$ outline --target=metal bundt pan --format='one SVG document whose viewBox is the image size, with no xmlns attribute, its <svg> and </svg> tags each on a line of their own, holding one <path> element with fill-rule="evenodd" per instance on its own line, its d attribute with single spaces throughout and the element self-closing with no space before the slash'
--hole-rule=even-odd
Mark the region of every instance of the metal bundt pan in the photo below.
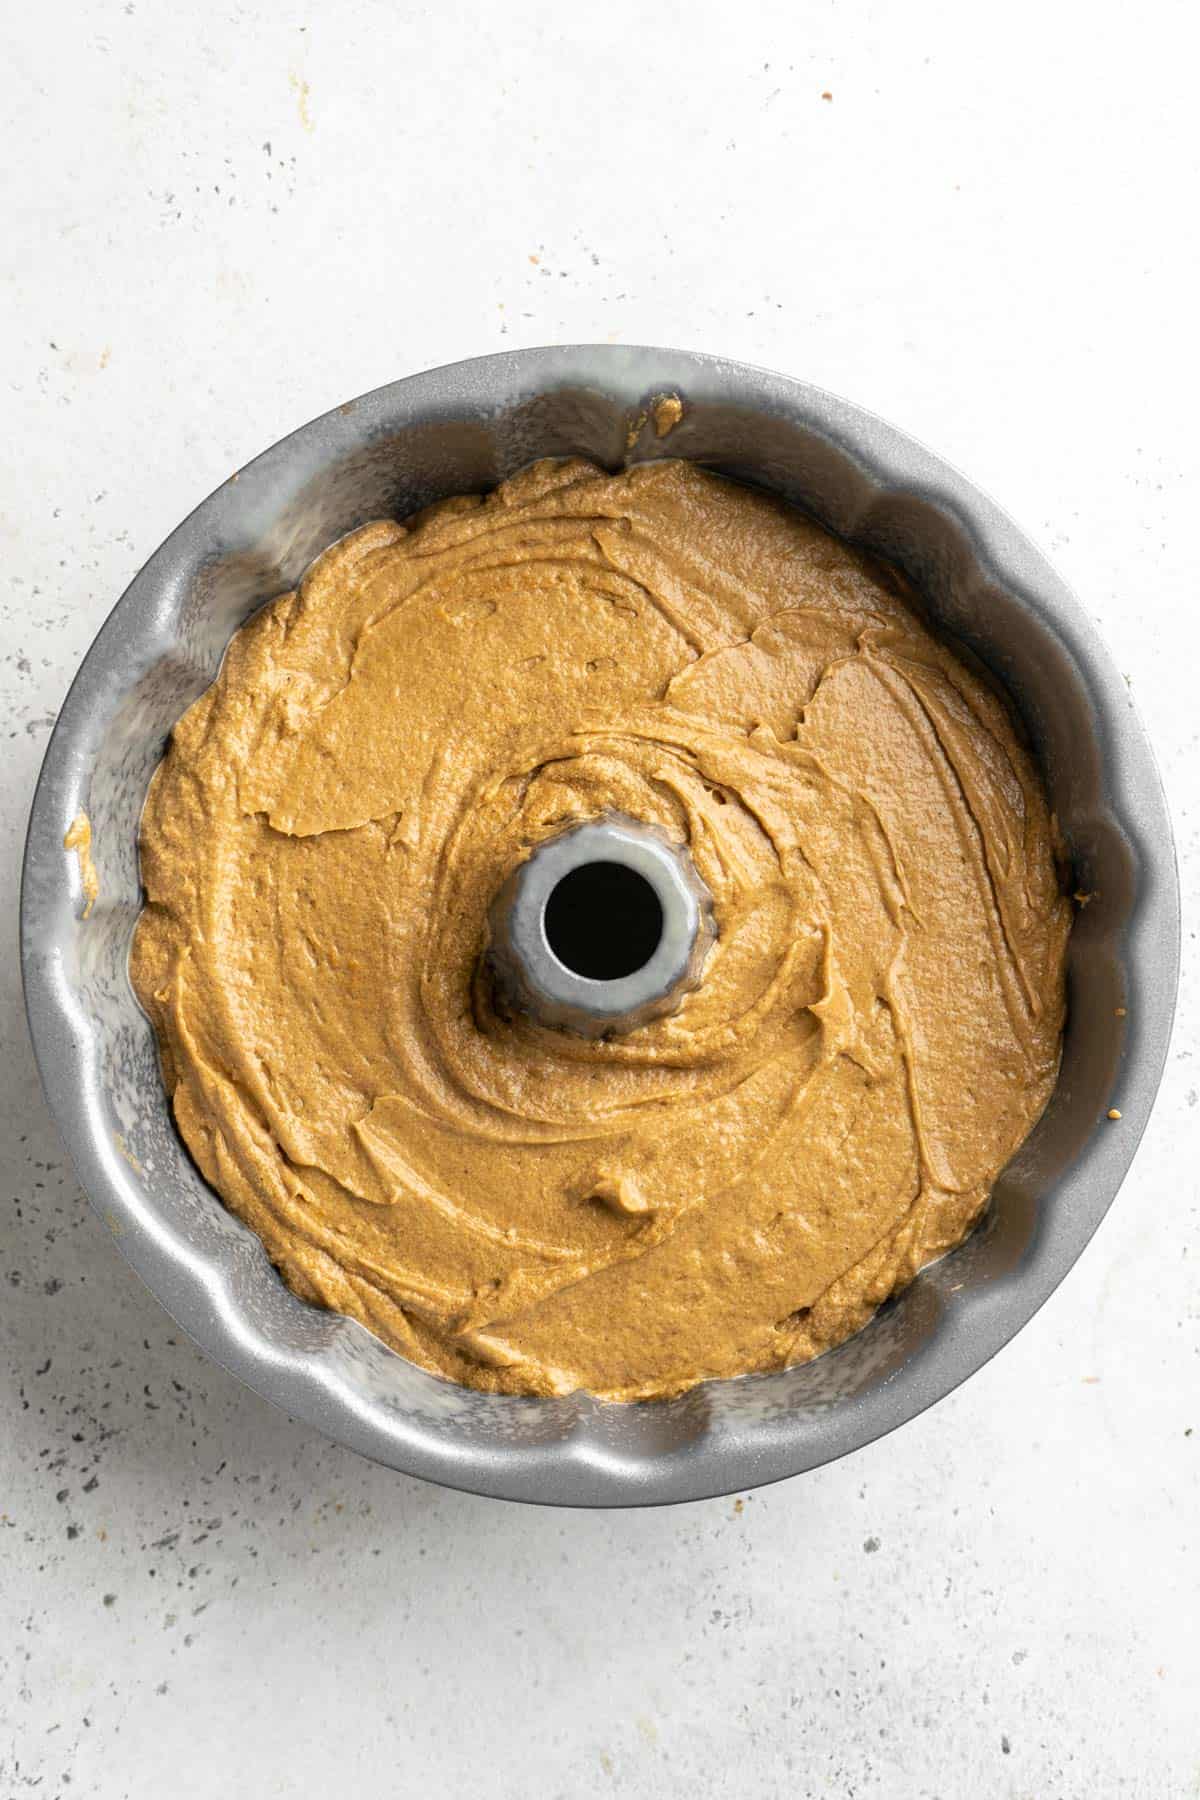
<svg viewBox="0 0 1200 1800">
<path fill-rule="evenodd" d="M 359 1452 L 400 1470 L 482 1494 L 565 1505 L 651 1504 L 705 1497 L 793 1475 L 863 1446 L 949 1393 L 1019 1330 L 1074 1264 L 1114 1197 L 1147 1121 L 1165 1058 L 1178 978 L 1178 892 L 1171 827 L 1151 750 L 1123 680 L 1087 616 L 1035 548 L 998 508 L 929 451 L 861 409 L 791 379 L 714 357 L 675 351 L 595 346 L 531 350 L 467 361 L 391 384 L 303 426 L 233 477 L 175 530 L 131 584 L 87 654 L 49 743 L 29 823 L 22 901 L 22 952 L 29 1020 L 46 1092 L 83 1185 L 131 1264 L 195 1342 L 261 1394 Z M 926 1271 L 857 1337 L 807 1367 L 705 1385 L 672 1402 L 621 1407 L 586 1398 L 524 1399 L 475 1394 L 416 1369 L 355 1323 L 304 1304 L 282 1286 L 255 1237 L 228 1213 L 194 1168 L 172 1124 L 150 1028 L 131 991 L 126 960 L 140 903 L 136 833 L 147 786 L 173 723 L 213 679 L 230 636 L 258 605 L 295 585 L 309 561 L 331 541 L 377 515 L 403 515 L 442 496 L 490 487 L 536 457 L 582 453 L 614 468 L 626 460 L 629 423 L 664 391 L 684 399 L 684 419 L 663 441 L 645 427 L 628 457 L 683 456 L 779 494 L 908 573 L 943 626 L 965 642 L 1008 687 L 1040 757 L 1080 887 L 1095 896 L 1080 915 L 1069 951 L 1069 1017 L 1059 1084 L 1045 1117 L 999 1181 L 987 1219 L 962 1248 Z M 80 809 L 91 817 L 101 896 L 85 920 L 76 866 L 62 839 Z"/>
</svg>

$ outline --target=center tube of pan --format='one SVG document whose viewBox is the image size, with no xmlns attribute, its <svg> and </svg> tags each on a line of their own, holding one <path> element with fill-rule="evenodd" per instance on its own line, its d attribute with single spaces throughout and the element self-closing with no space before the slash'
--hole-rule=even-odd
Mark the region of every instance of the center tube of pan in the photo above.
<svg viewBox="0 0 1200 1800">
<path fill-rule="evenodd" d="M 625 1033 L 676 1009 L 695 984 L 714 937 L 711 897 L 685 849 L 654 828 L 618 814 L 571 828 L 537 847 L 502 887 L 491 907 L 489 956 L 495 981 L 509 1004 L 550 1026 L 591 1037 Z"/>
</svg>

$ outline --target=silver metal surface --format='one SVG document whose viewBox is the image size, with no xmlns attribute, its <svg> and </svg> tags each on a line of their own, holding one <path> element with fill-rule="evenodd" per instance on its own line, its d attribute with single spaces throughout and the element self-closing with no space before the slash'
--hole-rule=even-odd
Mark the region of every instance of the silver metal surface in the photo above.
<svg viewBox="0 0 1200 1800">
<path fill-rule="evenodd" d="M 671 844 L 653 827 L 615 814 L 603 820 L 580 825 L 539 846 L 516 870 L 500 891 L 490 911 L 490 959 L 498 985 L 513 1005 L 536 1016 L 542 1023 L 588 1037 L 628 1032 L 678 1008 L 685 994 L 695 986 L 713 936 L 711 898 L 684 847 Z M 565 877 L 596 865 L 624 867 L 645 883 L 657 901 L 661 916 L 657 945 L 648 959 L 619 978 L 594 978 L 568 967 L 555 952 L 547 930 L 547 907 Z M 591 921 L 591 930 L 604 930 L 603 922 Z"/>
<path fill-rule="evenodd" d="M 1114 1197 L 1148 1118 L 1166 1054 L 1178 976 L 1179 910 L 1172 832 L 1151 751 L 1126 686 L 1089 619 L 1032 543 L 992 502 L 933 454 L 862 409 L 783 376 L 688 352 L 596 346 L 531 350 L 460 363 L 388 386 L 323 416 L 276 445 L 206 500 L 151 558 L 103 626 L 67 698 L 48 748 L 29 823 L 22 900 L 22 955 L 30 1024 L 44 1085 L 82 1182 L 130 1262 L 192 1338 L 262 1394 L 362 1453 L 416 1475 L 492 1495 L 570 1505 L 660 1504 L 744 1488 L 813 1467 L 865 1444 L 944 1396 L 1014 1335 L 1068 1272 Z M 958 1251 L 924 1273 L 856 1338 L 811 1365 L 704 1386 L 671 1403 L 618 1407 L 587 1398 L 515 1399 L 472 1393 L 413 1368 L 355 1323 L 301 1303 L 277 1279 L 261 1246 L 203 1183 L 172 1126 L 150 1029 L 129 988 L 126 957 L 140 902 L 135 836 L 145 791 L 172 724 L 213 678 L 230 635 L 261 602 L 293 587 L 312 556 L 355 525 L 467 490 L 484 490 L 539 455 L 583 454 L 619 467 L 630 420 L 664 390 L 683 398 L 684 418 L 664 441 L 638 442 L 632 457 L 684 456 L 775 492 L 908 573 L 940 627 L 958 636 L 1009 688 L 1040 758 L 1080 886 L 1094 894 L 1070 941 L 1068 1022 L 1059 1084 L 1043 1120 L 1001 1178 L 985 1223 Z M 65 831 L 82 808 L 91 816 L 101 895 L 86 921 Z"/>
</svg>

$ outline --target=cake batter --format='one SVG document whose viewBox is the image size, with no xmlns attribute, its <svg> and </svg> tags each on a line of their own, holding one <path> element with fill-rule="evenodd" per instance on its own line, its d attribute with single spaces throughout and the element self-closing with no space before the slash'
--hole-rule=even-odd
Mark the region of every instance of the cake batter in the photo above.
<svg viewBox="0 0 1200 1800">
<path fill-rule="evenodd" d="M 134 941 L 132 979 L 156 1029 L 178 1126 L 207 1181 L 253 1229 L 298 1295 L 356 1318 L 417 1364 L 483 1390 L 645 1398 L 810 1358 L 858 1330 L 882 1301 L 970 1231 L 998 1174 L 1041 1114 L 1057 1076 L 1070 908 L 1060 890 L 1044 791 L 1003 701 L 922 625 L 890 576 L 786 506 L 679 461 L 650 462 L 613 476 L 579 460 L 538 463 L 487 496 L 453 498 L 404 523 L 374 522 L 334 545 L 234 637 L 218 679 L 177 725 L 145 810 L 141 857 L 148 902 Z M 612 811 L 655 825 L 686 847 L 713 897 L 717 935 L 698 986 L 676 1014 L 612 1039 L 584 1041 L 507 1011 L 492 989 L 486 956 L 488 904 L 516 864 L 548 836 Z"/>
</svg>

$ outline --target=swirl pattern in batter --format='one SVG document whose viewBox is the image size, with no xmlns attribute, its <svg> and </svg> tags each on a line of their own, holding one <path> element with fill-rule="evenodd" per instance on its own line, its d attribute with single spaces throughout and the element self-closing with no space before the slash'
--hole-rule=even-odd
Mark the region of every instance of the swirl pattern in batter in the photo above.
<svg viewBox="0 0 1200 1800">
<path fill-rule="evenodd" d="M 890 577 L 795 511 L 682 462 L 663 460 L 611 475 L 580 461 L 538 463 L 487 496 L 451 499 L 406 522 L 369 524 L 324 552 L 295 591 L 267 605 L 234 638 L 217 681 L 180 721 L 148 798 L 141 845 L 147 906 L 136 932 L 131 975 L 157 1032 L 178 1126 L 206 1179 L 261 1238 L 286 1281 L 302 1297 L 356 1317 L 414 1362 L 480 1389 L 645 1398 L 809 1358 L 855 1332 L 885 1298 L 966 1234 L 1051 1094 L 1059 1059 L 1069 907 L 1060 890 L 1044 791 L 1001 698 L 923 626 Z M 569 825 L 615 811 L 655 825 L 686 846 L 713 897 L 718 938 L 679 1013 L 606 1041 L 581 1040 L 503 1011 L 484 960 L 490 900 L 521 857 Z"/>
</svg>

